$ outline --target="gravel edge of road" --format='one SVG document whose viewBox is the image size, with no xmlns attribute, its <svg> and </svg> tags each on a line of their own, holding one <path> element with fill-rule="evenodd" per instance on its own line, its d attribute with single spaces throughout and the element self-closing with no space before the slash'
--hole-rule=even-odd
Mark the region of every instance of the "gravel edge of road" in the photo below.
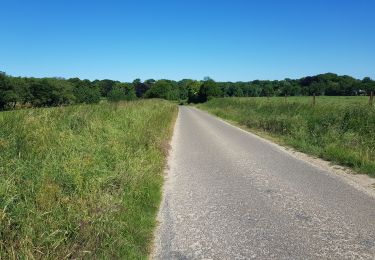
<svg viewBox="0 0 375 260">
<path fill-rule="evenodd" d="M 173 128 L 173 132 L 171 137 L 169 143 L 165 167 L 164 170 L 164 176 L 163 185 L 161 189 L 162 195 L 161 200 L 156 218 L 157 220 L 157 225 L 154 230 L 153 238 L 149 254 L 148 259 L 154 259 L 161 247 L 161 237 L 162 239 L 161 233 L 160 224 L 163 218 L 163 214 L 164 214 L 163 210 L 165 207 L 165 197 L 167 185 L 168 185 L 167 180 L 171 166 L 172 162 L 173 154 L 172 152 L 173 148 L 173 144 L 177 142 L 177 127 L 179 123 L 180 119 L 180 112 L 179 107 L 177 114 L 174 120 Z"/>
</svg>

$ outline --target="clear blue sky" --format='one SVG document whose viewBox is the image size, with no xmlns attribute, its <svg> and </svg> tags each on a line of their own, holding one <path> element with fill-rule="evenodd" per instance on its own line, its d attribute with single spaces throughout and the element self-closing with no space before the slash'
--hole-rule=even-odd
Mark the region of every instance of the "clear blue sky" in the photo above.
<svg viewBox="0 0 375 260">
<path fill-rule="evenodd" d="M 52 76 L 88 78 L 92 80 L 107 78 L 131 82 L 134 78 L 151 79 L 165 78 L 178 80 L 184 78 L 202 79 L 206 75 L 218 80 L 244 81 L 258 79 L 274 79 L 293 78 L 327 72 L 350 75 L 360 78 L 367 76 L 375 78 L 375 0 L 189 0 L 142 0 L 124 1 L 104 0 L 100 1 L 90 0 L 30 0 L 26 1 L 12 0 L 0 0 L 0 21 L 1 27 L 0 50 L 0 70 L 15 76 L 47 77 Z"/>
</svg>

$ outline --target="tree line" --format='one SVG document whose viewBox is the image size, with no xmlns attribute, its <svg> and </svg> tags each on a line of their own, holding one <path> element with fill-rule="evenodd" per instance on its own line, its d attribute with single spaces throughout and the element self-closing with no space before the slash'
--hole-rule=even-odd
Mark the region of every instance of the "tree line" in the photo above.
<svg viewBox="0 0 375 260">
<path fill-rule="evenodd" d="M 194 103 L 204 102 L 214 97 L 239 97 L 280 96 L 319 95 L 339 96 L 366 95 L 375 90 L 375 81 L 367 76 L 361 80 L 345 75 L 341 76 L 331 73 L 322 74 L 295 79 L 273 80 L 256 80 L 248 82 L 217 82 L 207 77 L 203 80 L 184 79 L 180 81 L 166 80 L 167 79 L 157 80 L 150 79 L 143 81 L 136 79 L 131 84 L 107 79 L 90 81 L 77 78 L 66 79 L 62 78 L 40 78 L 12 77 L 0 71 L 0 110 L 7 110 L 26 107 L 44 107 L 86 103 L 97 103 L 104 98 L 110 101 L 133 100 L 140 98 L 157 98 Z"/>
</svg>

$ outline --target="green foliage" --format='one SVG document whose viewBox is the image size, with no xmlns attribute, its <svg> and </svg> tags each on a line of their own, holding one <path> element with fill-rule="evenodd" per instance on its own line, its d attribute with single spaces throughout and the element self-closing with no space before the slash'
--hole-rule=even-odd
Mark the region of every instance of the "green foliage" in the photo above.
<svg viewBox="0 0 375 260">
<path fill-rule="evenodd" d="M 133 100 L 137 99 L 135 90 L 132 84 L 124 83 L 116 83 L 114 87 L 112 89 L 108 94 L 108 100 L 114 102 L 116 102 L 126 100 L 131 101 L 129 100 Z"/>
<path fill-rule="evenodd" d="M 190 103 L 198 103 L 199 101 L 198 94 L 201 87 L 201 82 L 197 81 L 191 81 L 187 86 L 188 98 L 187 102 Z"/>
<path fill-rule="evenodd" d="M 144 82 L 146 83 L 142 83 L 140 79 L 135 79 L 132 84 L 133 84 L 134 88 L 135 88 L 137 97 L 143 97 L 146 92 L 150 89 L 155 82 L 154 80 L 149 80 Z"/>
<path fill-rule="evenodd" d="M 222 96 L 223 94 L 221 89 L 216 82 L 211 79 L 208 78 L 206 81 L 204 81 L 198 93 L 198 98 L 200 102 L 205 102 L 211 99 L 211 98 L 218 97 Z"/>
<path fill-rule="evenodd" d="M 160 200 L 167 143 L 171 135 L 173 122 L 178 108 L 170 102 L 149 100 L 127 103 L 89 105 L 0 112 L 0 259 L 146 259 L 149 253 L 156 221 L 156 214 Z"/>
<path fill-rule="evenodd" d="M 86 80 L 84 81 L 77 81 L 73 83 L 74 87 L 73 92 L 77 103 L 83 103 L 90 104 L 97 103 L 100 101 L 101 97 L 100 90 L 98 87 L 94 86 L 91 85 L 90 81 Z"/>
<path fill-rule="evenodd" d="M 265 96 L 267 97 L 274 96 L 274 92 L 275 94 L 273 87 L 274 86 L 270 83 L 265 84 L 262 88 L 261 95 L 261 96 Z"/>
<path fill-rule="evenodd" d="M 375 81 L 371 80 L 369 77 L 365 77 L 361 82 L 361 86 L 366 92 L 370 92 L 371 91 L 375 92 Z"/>
<path fill-rule="evenodd" d="M 125 100 L 131 101 L 132 100 L 136 100 L 137 98 L 135 89 L 132 84 L 128 83 L 126 83 L 124 84 L 125 94 Z"/>
<path fill-rule="evenodd" d="M 30 98 L 30 90 L 24 78 L 16 78 L 7 76 L 5 73 L 0 72 L 0 110 L 10 109 L 14 109 L 18 105 L 25 104 Z"/>
<path fill-rule="evenodd" d="M 12 87 L 9 81 L 7 76 L 3 73 L 1 71 L 0 76 L 0 110 L 4 110 L 8 104 L 17 99 L 17 97 L 15 97 L 14 89 Z"/>
<path fill-rule="evenodd" d="M 297 96 L 301 94 L 300 89 L 300 87 L 296 83 L 289 79 L 285 79 L 284 81 L 280 81 L 279 86 L 279 95 L 284 96 Z"/>
<path fill-rule="evenodd" d="M 56 106 L 69 104 L 74 102 L 74 97 L 72 93 L 72 85 L 68 82 L 64 80 L 56 79 L 33 79 L 30 83 L 30 102 L 33 106 L 37 107 L 52 106 Z"/>
<path fill-rule="evenodd" d="M 125 100 L 126 94 L 125 96 L 125 91 L 122 87 L 118 86 L 115 86 L 108 94 L 107 96 L 109 101 L 114 102 L 122 101 Z"/>
<path fill-rule="evenodd" d="M 0 110 L 14 109 L 22 107 L 39 106 L 56 106 L 77 103 L 96 103 L 107 97 L 110 101 L 131 100 L 137 98 L 157 98 L 192 103 L 205 102 L 214 97 L 256 97 L 260 96 L 271 97 L 275 96 L 324 95 L 369 95 L 371 91 L 375 91 L 375 81 L 367 77 L 362 80 L 355 79 L 349 76 L 339 76 L 333 73 L 329 73 L 306 77 L 300 79 L 268 80 L 256 80 L 249 82 L 216 82 L 208 77 L 201 81 L 186 79 L 179 81 L 168 80 L 164 79 L 160 80 L 148 79 L 143 82 L 139 79 L 135 79 L 132 83 L 124 83 L 107 79 L 90 81 L 77 78 L 66 79 L 51 79 L 17 78 L 8 76 L 2 73 L 0 77 Z"/>
<path fill-rule="evenodd" d="M 239 123 L 253 129 L 263 131 L 300 150 L 353 168 L 358 171 L 375 177 L 375 108 L 369 106 L 367 97 L 318 97 L 316 106 L 312 106 L 312 98 L 304 97 L 288 97 L 287 99 L 274 97 L 269 99 L 265 98 L 235 98 L 213 99 L 206 103 L 199 105 L 199 107 L 209 111 L 216 115 Z"/>
<path fill-rule="evenodd" d="M 105 97 L 107 96 L 110 91 L 111 93 L 111 91 L 117 82 L 112 80 L 106 79 L 100 81 L 98 80 L 94 81 L 93 84 L 97 87 L 98 87 L 102 96 Z"/>
<path fill-rule="evenodd" d="M 147 98 L 160 98 L 168 100 L 178 100 L 179 98 L 179 93 L 178 88 L 174 87 L 173 83 L 171 81 L 167 80 L 160 80 L 155 83 L 152 86 L 145 94 L 146 99 Z"/>
</svg>

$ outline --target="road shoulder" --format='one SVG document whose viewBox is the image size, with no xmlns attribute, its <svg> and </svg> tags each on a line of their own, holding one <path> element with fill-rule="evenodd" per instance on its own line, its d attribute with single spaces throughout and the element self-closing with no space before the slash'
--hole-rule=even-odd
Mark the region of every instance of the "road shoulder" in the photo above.
<svg viewBox="0 0 375 260">
<path fill-rule="evenodd" d="M 226 124 L 236 128 L 264 142 L 269 144 L 292 157 L 305 162 L 321 170 L 324 170 L 332 174 L 336 177 L 344 181 L 351 186 L 360 191 L 365 193 L 375 199 L 375 179 L 365 174 L 361 174 L 354 171 L 353 170 L 343 166 L 337 165 L 332 162 L 328 161 L 322 159 L 299 151 L 283 143 L 279 140 L 263 132 L 256 131 L 238 123 L 233 121 L 224 119 L 212 114 L 207 111 L 200 109 L 196 107 L 191 107 L 199 111 L 210 115 L 216 118 Z"/>
</svg>

